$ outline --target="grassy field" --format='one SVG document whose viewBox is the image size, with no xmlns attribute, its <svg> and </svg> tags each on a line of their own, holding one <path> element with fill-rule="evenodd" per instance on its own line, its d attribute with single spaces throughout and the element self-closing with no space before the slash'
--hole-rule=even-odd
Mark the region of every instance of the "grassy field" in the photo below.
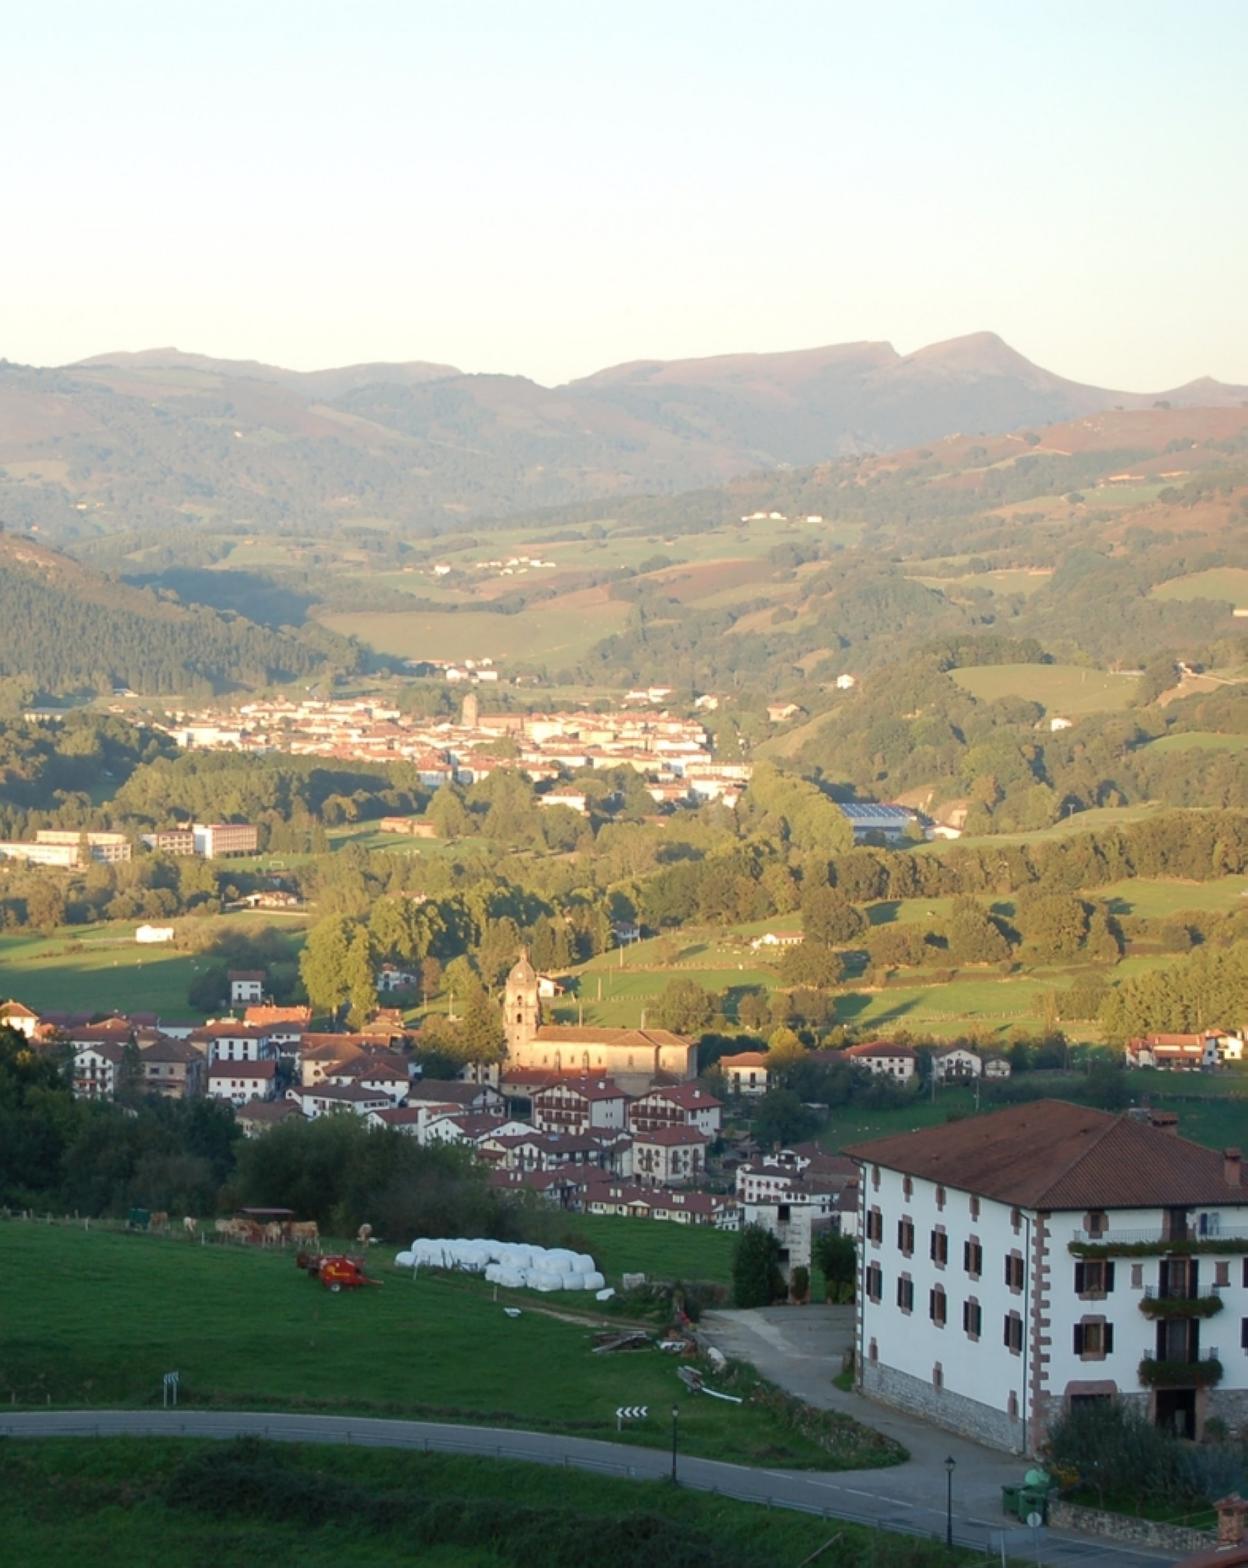
<svg viewBox="0 0 1248 1568">
<path fill-rule="evenodd" d="M 1152 589 L 1150 596 L 1157 599 L 1188 601 L 1198 599 L 1227 601 L 1238 608 L 1248 606 L 1248 568 L 1220 567 L 1184 575 L 1159 584 Z"/>
<path fill-rule="evenodd" d="M 978 588 L 1005 595 L 1020 594 L 1029 596 L 1044 587 L 1052 574 L 1050 569 L 1006 568 L 991 571 L 950 577 L 922 576 L 915 579 L 926 585 L 940 590 L 951 589 L 970 590 Z"/>
<path fill-rule="evenodd" d="M 1204 882 L 1193 882 L 1163 879 L 1131 879 L 1088 891 L 1087 897 L 1109 902 L 1115 914 L 1162 918 L 1181 912 L 1227 913 L 1240 907 L 1248 889 L 1248 876 L 1228 876 Z"/>
<path fill-rule="evenodd" d="M 262 1445 L 245 1448 L 189 1441 L 60 1439 L 7 1445 L 0 1453 L 0 1535 L 10 1561 L 31 1568 L 185 1568 L 264 1563 L 272 1568 L 340 1568 L 419 1561 L 423 1568 L 493 1568 L 593 1560 L 560 1553 L 535 1558 L 530 1534 L 462 1544 L 421 1529 L 415 1513 L 423 1505 L 470 1504 L 470 1516 L 490 1506 L 549 1512 L 549 1529 L 578 1534 L 584 1547 L 596 1532 L 633 1539 L 637 1550 L 626 1563 L 645 1561 L 646 1519 L 662 1518 L 697 1534 L 689 1549 L 708 1543 L 698 1562 L 718 1561 L 736 1568 L 775 1568 L 807 1562 L 835 1534 L 837 1568 L 927 1568 L 970 1560 L 970 1553 L 948 1554 L 942 1545 L 885 1536 L 858 1526 L 745 1503 L 658 1482 L 635 1482 L 512 1461 L 315 1445 Z M 213 1464 L 221 1457 L 278 1466 L 312 1493 L 350 1487 L 357 1506 L 312 1522 L 274 1497 L 246 1510 L 236 1503 L 228 1512 L 193 1506 L 183 1480 L 203 1455 Z M 389 1523 L 367 1516 L 374 1510 L 390 1510 Z M 441 1536 L 449 1534 L 450 1517 L 443 1511 Z"/>
<path fill-rule="evenodd" d="M 1150 742 L 1146 748 L 1150 754 L 1177 751 L 1202 750 L 1219 750 L 1231 752 L 1238 752 L 1248 748 L 1248 735 L 1226 734 L 1211 732 L 1192 731 L 1168 734 Z"/>
<path fill-rule="evenodd" d="M 323 623 L 342 635 L 355 637 L 383 652 L 404 658 L 483 658 L 573 664 L 598 642 L 624 627 L 631 606 L 622 601 L 609 601 L 599 589 L 539 603 L 513 616 L 481 611 L 459 611 L 454 613 L 375 611 L 333 613 L 322 617 Z"/>
<path fill-rule="evenodd" d="M 138 920 L 61 928 L 50 936 L 27 933 L 0 936 L 0 997 L 14 997 L 35 1009 L 92 1012 L 120 1011 L 153 1011 L 167 1018 L 199 1016 L 187 1003 L 187 989 L 197 973 L 217 962 L 211 955 L 162 946 L 139 945 L 133 939 Z M 269 911 L 246 911 L 213 919 L 213 930 L 228 926 L 255 931 L 276 924 L 296 942 L 301 938 L 305 916 L 275 918 Z"/>
<path fill-rule="evenodd" d="M 40 1405 L 145 1407 L 159 1402 L 161 1373 L 175 1366 L 181 1371 L 185 1403 L 197 1407 L 297 1410 L 409 1416 L 613 1436 L 618 1404 L 679 1405 L 687 1451 L 742 1462 L 836 1467 L 833 1455 L 767 1408 L 689 1397 L 677 1377 L 677 1362 L 656 1350 L 617 1357 L 592 1354 L 593 1319 L 560 1316 L 594 1306 L 592 1297 L 522 1298 L 522 1316 L 511 1320 L 480 1282 L 392 1269 L 389 1249 L 378 1249 L 370 1264 L 383 1286 L 332 1296 L 294 1267 L 290 1254 L 194 1244 L 185 1239 L 0 1221 L 0 1248 L 5 1260 L 5 1356 L 0 1365 L 0 1401 Z M 643 1444 L 655 1437 L 639 1423 L 623 1437 Z M 746 1394 L 753 1379 L 742 1372 L 738 1390 Z"/>
<path fill-rule="evenodd" d="M 1000 664 L 960 669 L 953 674 L 956 682 L 980 700 L 990 701 L 1005 697 L 1017 697 L 1037 702 L 1053 715 L 1070 716 L 1125 708 L 1133 698 L 1138 684 L 1136 677 L 1068 665 Z"/>
</svg>

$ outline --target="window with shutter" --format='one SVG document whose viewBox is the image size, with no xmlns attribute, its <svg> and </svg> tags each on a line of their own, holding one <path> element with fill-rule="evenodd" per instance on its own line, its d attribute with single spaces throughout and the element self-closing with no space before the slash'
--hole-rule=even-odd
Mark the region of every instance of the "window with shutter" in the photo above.
<svg viewBox="0 0 1248 1568">
<path fill-rule="evenodd" d="M 1074 1266 L 1075 1280 L 1075 1290 L 1076 1294 L 1081 1294 L 1085 1292 L 1086 1272 L 1085 1264 L 1081 1261 L 1076 1261 Z"/>
<path fill-rule="evenodd" d="M 1114 1332 L 1112 1323 L 1106 1323 L 1103 1327 L 1103 1343 L 1104 1353 L 1107 1355 L 1113 1353 Z"/>
<path fill-rule="evenodd" d="M 1082 1324 L 1075 1324 L 1073 1330 L 1073 1350 L 1075 1355 L 1082 1355 L 1084 1348 L 1084 1328 Z"/>
</svg>

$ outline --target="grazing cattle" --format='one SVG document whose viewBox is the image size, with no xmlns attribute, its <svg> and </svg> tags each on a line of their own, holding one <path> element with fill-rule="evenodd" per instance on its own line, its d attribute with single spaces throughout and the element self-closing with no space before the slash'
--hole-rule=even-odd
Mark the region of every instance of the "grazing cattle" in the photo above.
<svg viewBox="0 0 1248 1568">
<path fill-rule="evenodd" d="M 163 1211 L 155 1211 L 151 1213 L 149 1221 L 149 1229 L 156 1230 L 163 1230 L 168 1228 L 169 1222 L 169 1216 L 167 1212 Z"/>
<path fill-rule="evenodd" d="M 269 1221 L 263 1228 L 263 1236 L 266 1243 L 279 1244 L 283 1241 L 284 1232 L 283 1225 L 278 1221 Z"/>
<path fill-rule="evenodd" d="M 194 1217 L 188 1216 L 184 1216 L 182 1222 L 184 1232 L 188 1235 L 194 1236 L 197 1232 L 198 1226 L 198 1220 Z"/>
<path fill-rule="evenodd" d="M 299 1243 L 304 1243 L 308 1242 L 319 1243 L 319 1232 L 317 1222 L 313 1221 L 306 1222 L 295 1222 L 290 1225 L 289 1232 L 292 1241 Z"/>
</svg>

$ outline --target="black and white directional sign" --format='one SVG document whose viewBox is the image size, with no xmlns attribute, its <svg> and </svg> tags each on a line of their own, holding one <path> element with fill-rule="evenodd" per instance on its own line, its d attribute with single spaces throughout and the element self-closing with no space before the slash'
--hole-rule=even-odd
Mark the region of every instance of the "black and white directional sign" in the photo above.
<svg viewBox="0 0 1248 1568">
<path fill-rule="evenodd" d="M 616 1409 L 617 1425 L 617 1430 L 622 1429 L 623 1421 L 644 1420 L 648 1415 L 648 1406 L 623 1406 Z"/>
</svg>

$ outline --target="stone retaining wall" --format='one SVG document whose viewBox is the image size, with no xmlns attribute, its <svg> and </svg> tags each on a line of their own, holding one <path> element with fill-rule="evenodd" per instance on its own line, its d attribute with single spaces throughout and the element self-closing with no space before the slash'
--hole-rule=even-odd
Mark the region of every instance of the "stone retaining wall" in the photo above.
<svg viewBox="0 0 1248 1568">
<path fill-rule="evenodd" d="M 1186 1554 L 1210 1550 L 1217 1544 L 1214 1533 L 1187 1527 L 1154 1522 L 1131 1516 L 1079 1506 L 1059 1499 L 1050 1501 L 1048 1522 L 1051 1526 L 1070 1529 L 1123 1542 Z"/>
<path fill-rule="evenodd" d="M 867 1359 L 860 1368 L 861 1391 L 870 1398 L 916 1415 L 989 1446 L 1008 1452 L 1022 1453 L 1022 1425 L 1018 1419 L 964 1395 L 941 1388 L 878 1361 Z"/>
</svg>

